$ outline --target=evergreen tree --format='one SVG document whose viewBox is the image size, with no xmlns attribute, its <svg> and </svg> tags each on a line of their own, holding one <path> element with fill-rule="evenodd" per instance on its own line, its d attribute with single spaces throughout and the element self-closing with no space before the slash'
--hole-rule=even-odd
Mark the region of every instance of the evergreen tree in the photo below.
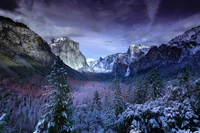
<svg viewBox="0 0 200 133">
<path fill-rule="evenodd" d="M 146 81 L 145 82 L 147 83 L 145 83 L 148 88 L 147 89 L 149 90 L 149 94 L 151 94 L 149 98 L 152 98 L 154 100 L 159 97 L 162 96 L 163 87 L 161 77 L 160 79 L 160 75 L 157 69 L 154 69 L 154 70 L 150 72 L 150 74 L 146 77 Z"/>
<path fill-rule="evenodd" d="M 54 89 L 49 93 L 50 100 L 49 98 L 50 103 L 45 108 L 45 113 L 42 120 L 40 120 L 38 124 L 34 133 L 70 133 L 72 128 L 71 113 L 72 113 L 70 107 L 72 103 L 72 99 L 70 93 L 70 88 L 67 82 L 66 78 L 66 74 L 67 74 L 63 67 L 63 63 L 59 57 L 56 57 L 55 61 L 54 59 L 54 64 L 52 65 L 52 69 L 51 73 L 48 77 L 49 80 L 48 80 L 51 85 L 50 88 Z"/>
<path fill-rule="evenodd" d="M 179 85 L 183 86 L 184 85 L 188 84 L 188 83 L 191 79 L 193 74 L 191 72 L 189 69 L 190 68 L 183 67 L 181 71 L 181 72 L 177 77 L 179 80 Z"/>
<path fill-rule="evenodd" d="M 141 80 L 137 82 L 136 86 L 136 90 L 134 98 L 134 102 L 140 104 L 141 104 L 147 101 L 147 93 L 148 85 L 143 82 L 145 81 Z"/>
<path fill-rule="evenodd" d="M 163 86 L 161 78 L 159 73 L 158 70 L 155 69 L 151 71 L 147 76 L 142 78 L 142 79 L 137 82 L 136 86 L 136 90 L 135 94 L 136 94 L 134 101 L 135 102 L 141 104 L 151 99 L 155 100 L 157 98 L 163 95 Z"/>
<path fill-rule="evenodd" d="M 114 111 L 116 116 L 117 116 L 123 112 L 125 108 L 125 104 L 124 99 L 122 95 L 121 88 L 118 80 L 115 79 L 113 82 L 113 85 L 112 86 L 114 90 L 114 94 L 113 103 L 112 107 Z"/>
<path fill-rule="evenodd" d="M 89 108 L 87 104 L 86 103 L 82 103 L 82 104 L 76 106 L 75 113 L 72 113 L 75 115 L 73 116 L 75 124 L 75 128 L 76 132 L 80 133 L 84 132 L 88 132 L 89 130 L 89 125 L 88 127 L 89 120 L 87 116 L 88 116 Z"/>
<path fill-rule="evenodd" d="M 100 99 L 98 91 L 95 91 L 93 101 L 91 108 L 90 117 L 91 117 L 90 122 L 90 132 L 95 133 L 99 131 L 101 128 L 102 130 L 103 125 L 102 114 L 101 99 Z"/>
<path fill-rule="evenodd" d="M 92 111 L 96 109 L 96 110 L 100 111 L 102 109 L 101 106 L 101 101 L 100 100 L 102 99 L 100 99 L 98 91 L 95 91 L 93 100 L 92 109 L 91 107 Z"/>
<path fill-rule="evenodd" d="M 174 84 L 174 89 L 172 91 L 172 98 L 178 100 L 183 101 L 186 97 L 190 97 L 193 92 L 194 92 L 195 86 L 192 80 L 193 79 L 193 75 L 189 68 L 187 67 L 183 67 L 180 73 L 178 74 L 177 79 L 178 79 L 176 84 Z"/>
</svg>

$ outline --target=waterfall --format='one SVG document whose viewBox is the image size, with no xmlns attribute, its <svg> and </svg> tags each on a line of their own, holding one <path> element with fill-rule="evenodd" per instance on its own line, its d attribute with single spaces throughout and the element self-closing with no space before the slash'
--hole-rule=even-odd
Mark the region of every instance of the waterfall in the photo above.
<svg viewBox="0 0 200 133">
<path fill-rule="evenodd" d="M 130 70 L 129 65 L 128 65 L 125 75 L 125 77 L 128 77 L 130 74 Z"/>
</svg>

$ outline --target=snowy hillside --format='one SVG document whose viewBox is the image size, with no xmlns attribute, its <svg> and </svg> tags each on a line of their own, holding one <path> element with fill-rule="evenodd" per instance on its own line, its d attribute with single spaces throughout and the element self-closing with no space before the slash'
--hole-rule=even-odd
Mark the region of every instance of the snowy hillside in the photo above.
<svg viewBox="0 0 200 133">
<path fill-rule="evenodd" d="M 182 35 L 176 37 L 169 42 L 169 44 L 179 44 L 183 42 L 193 42 L 200 43 L 200 26 L 196 27 L 195 27 L 190 30 L 187 31 Z"/>
<path fill-rule="evenodd" d="M 124 64 L 128 65 L 132 62 L 139 59 L 139 58 L 143 56 L 148 52 L 149 48 L 149 47 L 143 44 L 138 44 L 140 45 L 131 44 L 133 45 L 130 45 L 126 53 L 120 53 L 109 55 L 103 58 L 104 57 L 101 57 L 97 60 L 88 59 L 88 64 L 93 72 L 97 73 L 101 73 L 112 72 L 114 67 L 115 63 L 119 62 L 123 62 Z M 126 75 L 128 75 L 127 73 Z"/>
<path fill-rule="evenodd" d="M 200 26 L 193 28 L 192 29 L 187 31 L 182 35 L 176 37 L 169 42 L 169 45 L 174 46 L 178 46 L 179 48 L 188 49 L 189 49 L 190 53 L 191 54 L 193 55 L 194 54 L 198 51 L 200 50 Z"/>
<path fill-rule="evenodd" d="M 124 54 L 113 54 L 108 56 L 107 56 L 103 58 L 104 57 L 100 57 L 99 59 L 92 63 L 92 66 L 90 63 L 90 67 L 93 72 L 98 73 L 103 73 L 112 72 L 113 67 L 115 62 L 119 56 L 121 56 Z"/>
<path fill-rule="evenodd" d="M 97 59 L 92 58 L 88 58 L 86 59 L 88 66 L 89 64 L 90 68 L 94 68 L 92 67 L 97 63 Z"/>
</svg>

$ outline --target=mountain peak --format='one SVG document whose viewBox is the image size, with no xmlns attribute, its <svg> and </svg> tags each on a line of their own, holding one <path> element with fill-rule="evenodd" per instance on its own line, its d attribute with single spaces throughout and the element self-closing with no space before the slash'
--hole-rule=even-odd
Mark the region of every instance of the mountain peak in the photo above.
<svg viewBox="0 0 200 133">
<path fill-rule="evenodd" d="M 131 58 L 137 58 L 137 57 L 142 55 L 148 51 L 149 50 L 149 46 L 147 46 L 143 44 L 135 45 L 137 44 L 131 44 L 129 47 L 128 51 L 127 52 L 129 56 L 129 58 L 133 59 Z"/>
<path fill-rule="evenodd" d="M 196 26 L 198 27 L 195 27 L 187 31 L 183 34 L 176 37 L 170 41 L 169 42 L 170 45 L 176 45 L 181 46 L 179 45 L 183 42 L 188 43 L 186 42 L 190 43 L 191 42 L 200 44 L 200 26 Z"/>
<path fill-rule="evenodd" d="M 50 42 L 51 43 L 55 43 L 60 41 L 64 41 L 68 40 L 66 41 L 71 40 L 67 37 L 60 37 L 58 38 L 54 38 L 50 39 L 49 43 Z"/>
<path fill-rule="evenodd" d="M 26 25 L 20 22 L 16 22 L 14 21 L 10 18 L 2 16 L 0 16 L 0 23 L 2 24 L 6 24 L 13 25 L 19 27 L 21 27 L 29 29 L 30 28 Z"/>
<path fill-rule="evenodd" d="M 196 26 L 198 27 L 195 27 L 187 31 L 183 34 L 175 37 L 175 38 L 170 41 L 169 40 L 169 45 L 171 46 L 175 46 L 179 48 L 183 49 L 184 52 L 186 53 L 186 52 L 191 55 L 193 55 L 198 51 L 200 50 L 200 26 Z"/>
</svg>

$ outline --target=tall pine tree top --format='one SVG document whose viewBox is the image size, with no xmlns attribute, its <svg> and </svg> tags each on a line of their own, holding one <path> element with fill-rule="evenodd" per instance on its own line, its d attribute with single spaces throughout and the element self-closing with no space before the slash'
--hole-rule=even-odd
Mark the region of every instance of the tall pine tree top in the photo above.
<svg viewBox="0 0 200 133">
<path fill-rule="evenodd" d="M 50 75 L 48 76 L 48 80 L 51 85 L 50 84 L 50 88 L 54 89 L 50 92 L 49 91 L 50 103 L 47 104 L 45 108 L 45 113 L 41 120 L 38 123 L 36 129 L 34 133 L 41 133 L 45 132 L 50 133 L 70 133 L 72 128 L 71 114 L 72 112 L 70 107 L 72 104 L 72 100 L 70 92 L 70 88 L 67 82 L 66 76 L 67 74 L 64 68 L 64 64 L 63 63 L 59 57 L 56 57 L 52 66 L 52 70 Z"/>
</svg>

